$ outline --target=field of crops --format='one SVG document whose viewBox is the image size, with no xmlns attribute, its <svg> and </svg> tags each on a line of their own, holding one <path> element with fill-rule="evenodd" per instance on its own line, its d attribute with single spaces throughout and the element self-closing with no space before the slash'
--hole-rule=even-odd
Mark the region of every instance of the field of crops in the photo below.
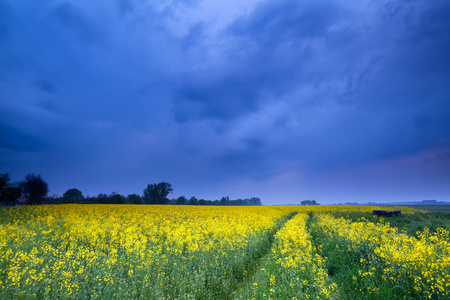
<svg viewBox="0 0 450 300">
<path fill-rule="evenodd" d="M 335 206 L 221 207 L 193 206 L 107 205 L 49 205 L 0 208 L 0 299 L 332 299 L 448 299 L 450 295 L 450 254 L 449 231 L 444 228 L 424 229 L 413 234 L 370 216 L 374 206 Z M 408 220 L 424 214 L 402 207 L 402 220 Z"/>
</svg>

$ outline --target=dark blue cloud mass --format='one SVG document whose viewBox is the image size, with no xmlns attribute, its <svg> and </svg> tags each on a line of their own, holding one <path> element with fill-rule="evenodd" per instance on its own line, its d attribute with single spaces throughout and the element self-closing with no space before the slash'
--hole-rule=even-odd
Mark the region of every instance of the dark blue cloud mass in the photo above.
<svg viewBox="0 0 450 300">
<path fill-rule="evenodd" d="M 317 199 L 319 203 L 433 199 L 450 200 L 450 84 L 450 3 L 445 0 L 428 1 L 422 0 L 360 1 L 354 2 L 301 0 L 223 1 L 138 1 L 128 0 L 81 2 L 67 0 L 27 2 L 4 0 L 0 4 L 0 171 L 9 172 L 14 180 L 21 180 L 26 173 L 37 172 L 47 179 L 52 193 L 62 194 L 65 190 L 75 187 L 90 195 L 114 191 L 139 194 L 148 183 L 167 181 L 173 184 L 176 197 L 181 195 L 212 199 L 228 195 L 232 198 L 259 196 L 267 204 L 298 202 L 304 199 Z"/>
</svg>

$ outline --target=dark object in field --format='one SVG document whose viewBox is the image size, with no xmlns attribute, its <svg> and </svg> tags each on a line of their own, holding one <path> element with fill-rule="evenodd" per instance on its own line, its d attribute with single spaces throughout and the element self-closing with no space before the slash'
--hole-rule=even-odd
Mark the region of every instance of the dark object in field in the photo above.
<svg viewBox="0 0 450 300">
<path fill-rule="evenodd" d="M 401 216 L 401 210 L 388 211 L 382 210 L 373 210 L 373 215 L 380 216 L 393 217 L 397 216 Z"/>
</svg>

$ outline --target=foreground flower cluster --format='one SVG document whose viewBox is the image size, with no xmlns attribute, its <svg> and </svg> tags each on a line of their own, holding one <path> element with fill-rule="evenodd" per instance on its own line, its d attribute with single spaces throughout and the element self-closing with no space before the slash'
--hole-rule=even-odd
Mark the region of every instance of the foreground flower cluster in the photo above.
<svg viewBox="0 0 450 300">
<path fill-rule="evenodd" d="M 336 261 L 345 262 L 347 269 L 353 265 L 352 281 L 347 287 L 353 286 L 357 294 L 365 293 L 369 296 L 385 297 L 387 299 L 403 298 L 416 299 L 434 298 L 439 299 L 448 299 L 450 295 L 450 254 L 449 231 L 440 228 L 431 235 L 427 229 L 419 233 L 417 238 L 398 232 L 397 228 L 393 228 L 387 223 L 373 223 L 363 219 L 358 222 L 352 222 L 343 218 L 336 218 L 329 214 L 317 214 L 314 219 L 311 226 L 321 244 L 324 255 L 333 256 Z M 347 276 L 352 272 L 348 271 Z"/>
<path fill-rule="evenodd" d="M 253 278 L 247 283 L 247 287 L 242 290 L 240 297 L 242 299 L 261 299 L 265 298 L 274 299 L 336 299 L 337 295 L 337 285 L 331 282 L 325 269 L 325 259 L 318 255 L 311 241 L 311 237 L 307 229 L 307 222 L 310 215 L 303 213 L 299 213 L 285 224 L 275 236 L 275 241 L 270 253 L 263 262 L 262 266 Z"/>
<path fill-rule="evenodd" d="M 450 255 L 449 232 L 441 228 L 432 233 L 425 229 L 413 237 L 397 230 L 382 222 L 376 223 L 363 219 L 353 222 L 347 218 L 339 218 L 335 215 L 367 215 L 380 207 L 360 206 L 208 207 L 200 206 L 92 205 L 51 205 L 34 207 L 0 208 L 0 299 L 261 299 L 446 299 L 450 297 Z M 402 208 L 402 212 L 413 213 L 412 209 Z"/>
<path fill-rule="evenodd" d="M 14 208 L 2 212 L 4 221 L 0 233 L 0 298 L 52 298 L 56 299 L 71 298 L 93 298 L 112 299 L 139 298 L 158 299 L 175 297 L 179 299 L 224 297 L 262 249 L 270 244 L 269 237 L 274 234 L 278 223 L 291 212 L 286 208 L 241 207 L 234 208 L 222 207 L 82 205 L 64 205 Z"/>
</svg>

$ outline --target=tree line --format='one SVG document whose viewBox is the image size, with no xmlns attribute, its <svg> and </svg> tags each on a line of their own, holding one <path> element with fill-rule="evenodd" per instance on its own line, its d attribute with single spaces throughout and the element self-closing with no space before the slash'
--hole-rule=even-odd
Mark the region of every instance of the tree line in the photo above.
<svg viewBox="0 0 450 300">
<path fill-rule="evenodd" d="M 198 199 L 192 196 L 188 200 L 184 195 L 177 198 L 168 199 L 168 195 L 174 192 L 171 184 L 164 182 L 149 184 L 143 191 L 143 195 L 134 194 L 130 194 L 126 196 L 114 192 L 110 194 L 100 194 L 96 196 L 84 196 L 82 192 L 76 188 L 69 189 L 61 196 L 48 197 L 48 184 L 39 174 L 31 173 L 26 175 L 24 181 L 13 183 L 10 182 L 10 174 L 0 174 L 0 199 L 1 205 L 16 205 L 21 198 L 25 199 L 25 204 L 31 205 L 40 204 L 63 204 L 67 203 L 90 204 L 160 204 L 183 205 L 225 205 L 232 206 L 255 205 L 262 205 L 260 198 L 256 197 L 245 199 L 230 200 L 229 197 L 223 197 L 219 200 L 212 200 Z"/>
</svg>

